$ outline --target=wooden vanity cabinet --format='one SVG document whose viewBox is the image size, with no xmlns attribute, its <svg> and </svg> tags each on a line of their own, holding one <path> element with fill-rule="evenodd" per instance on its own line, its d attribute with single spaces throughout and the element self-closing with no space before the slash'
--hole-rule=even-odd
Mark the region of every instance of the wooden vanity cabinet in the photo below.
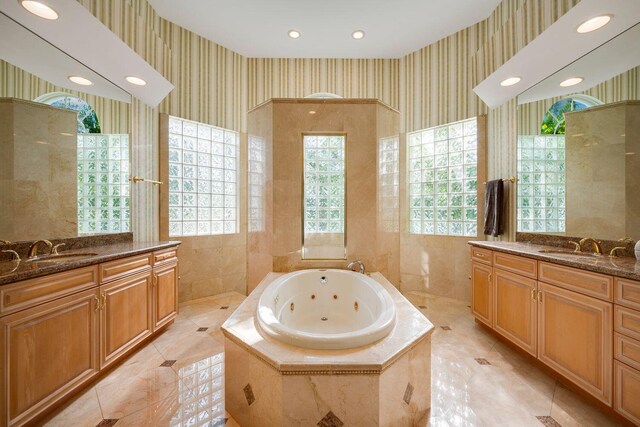
<svg viewBox="0 0 640 427">
<path fill-rule="evenodd" d="M 498 251 L 490 251 L 485 248 L 476 248 L 472 252 L 472 311 L 477 320 L 489 326 L 495 331 L 595 397 L 611 407 L 613 399 L 613 303 L 613 277 L 576 269 Z M 485 301 L 477 296 L 493 295 L 492 304 L 478 304 Z M 485 262 L 488 251 L 491 255 L 491 262 Z M 491 313 L 491 323 L 487 319 L 487 312 Z M 482 258 L 477 256 L 481 249 Z M 626 295 L 633 295 L 628 289 Z"/>
<path fill-rule="evenodd" d="M 152 312 L 153 321 L 152 326 L 154 331 L 162 327 L 177 317 L 178 309 L 178 264 L 176 258 L 162 263 L 155 267 L 153 271 L 151 300 L 153 305 Z"/>
<path fill-rule="evenodd" d="M 614 286 L 615 290 L 614 323 L 615 338 L 614 343 L 614 409 L 618 412 L 637 425 L 640 425 L 640 281 L 620 278 L 615 278 Z"/>
<path fill-rule="evenodd" d="M 2 363 L 0 367 L 1 389 L 0 388 L 1 426 L 21 425 L 53 406 L 56 402 L 70 394 L 95 376 L 100 371 L 99 356 L 99 339 L 98 288 L 93 288 L 2 317 L 0 321 L 0 342 L 2 346 Z"/>
<path fill-rule="evenodd" d="M 495 312 L 494 327 L 496 331 L 533 356 L 537 356 L 537 303 L 536 299 L 537 287 L 536 280 L 521 276 L 514 273 L 495 268 L 494 273 Z"/>
<path fill-rule="evenodd" d="M 61 400 L 78 390 L 106 368 L 118 361 L 157 330 L 171 322 L 177 314 L 178 294 L 178 269 L 177 248 L 169 249 L 125 258 L 93 266 L 53 274 L 0 287 L 0 345 L 2 349 L 0 364 L 0 427 L 15 426 L 30 423 L 55 406 Z"/>
<path fill-rule="evenodd" d="M 491 327 L 493 326 L 493 295 L 492 272 L 491 266 L 481 263 L 473 261 L 471 266 L 472 284 L 472 302 L 471 306 L 472 314 L 480 321 Z"/>
<path fill-rule="evenodd" d="M 538 357 L 541 361 L 558 372 L 607 405 L 612 405 L 612 342 L 613 338 L 612 327 L 612 304 L 598 299 L 541 282 L 539 284 L 540 302 L 538 308 L 539 312 Z"/>
<path fill-rule="evenodd" d="M 101 350 L 101 369 L 105 368 L 117 360 L 121 356 L 150 335 L 153 329 L 151 311 L 151 267 L 147 271 L 100 286 Z"/>
</svg>

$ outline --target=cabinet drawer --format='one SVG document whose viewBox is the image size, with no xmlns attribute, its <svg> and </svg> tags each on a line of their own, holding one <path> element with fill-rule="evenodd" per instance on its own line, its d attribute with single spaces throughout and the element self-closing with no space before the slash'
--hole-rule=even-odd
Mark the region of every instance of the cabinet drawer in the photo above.
<svg viewBox="0 0 640 427">
<path fill-rule="evenodd" d="M 640 369 L 640 341 L 627 337 L 618 333 L 615 333 L 614 342 L 614 357 L 619 360 L 637 369 Z"/>
<path fill-rule="evenodd" d="M 165 262 L 170 261 L 175 261 L 177 257 L 177 247 L 172 248 L 160 251 L 154 252 L 153 256 L 154 258 L 154 265 Z"/>
<path fill-rule="evenodd" d="M 640 282 L 632 280 L 619 278 L 614 278 L 615 288 L 615 303 L 623 305 L 640 311 Z"/>
<path fill-rule="evenodd" d="M 614 311 L 614 330 L 620 333 L 631 337 L 640 340 L 640 312 L 616 305 Z"/>
<path fill-rule="evenodd" d="M 539 281 L 545 282 L 551 284 L 598 298 L 609 301 L 613 301 L 613 277 L 574 268 L 543 262 L 539 262 Z"/>
<path fill-rule="evenodd" d="M 615 375 L 614 410 L 627 418 L 637 425 L 640 425 L 640 399 L 637 398 L 640 396 L 640 372 L 627 366 L 615 360 L 614 365 Z"/>
<path fill-rule="evenodd" d="M 98 266 L 91 266 L 84 268 L 78 269 L 18 282 L 0 287 L 0 316 L 24 309 L 82 291 L 98 285 Z"/>
<path fill-rule="evenodd" d="M 492 263 L 492 251 L 482 248 L 471 246 L 471 256 L 472 260 L 486 264 L 491 265 Z"/>
<path fill-rule="evenodd" d="M 532 259 L 514 255 L 498 252 L 493 252 L 493 266 L 499 268 L 534 279 L 537 279 L 537 261 Z"/>
<path fill-rule="evenodd" d="M 101 264 L 99 273 L 100 283 L 115 280 L 129 275 L 143 272 L 151 269 L 152 259 L 152 254 L 141 255 L 117 260 Z"/>
</svg>

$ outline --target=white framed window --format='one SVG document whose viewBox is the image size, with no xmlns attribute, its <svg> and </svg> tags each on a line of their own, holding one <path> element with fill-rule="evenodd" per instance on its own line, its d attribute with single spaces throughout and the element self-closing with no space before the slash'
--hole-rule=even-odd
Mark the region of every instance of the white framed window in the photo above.
<svg viewBox="0 0 640 427">
<path fill-rule="evenodd" d="M 478 211 L 477 194 L 478 157 L 477 128 L 476 117 L 466 120 L 414 132 L 408 134 L 409 190 L 409 232 L 415 234 L 443 235 L 475 237 L 478 233 L 477 226 Z"/>
<path fill-rule="evenodd" d="M 169 119 L 168 164 L 169 176 L 169 236 L 184 236 L 234 234 L 239 232 L 239 134 L 234 131 L 170 116 Z"/>
</svg>

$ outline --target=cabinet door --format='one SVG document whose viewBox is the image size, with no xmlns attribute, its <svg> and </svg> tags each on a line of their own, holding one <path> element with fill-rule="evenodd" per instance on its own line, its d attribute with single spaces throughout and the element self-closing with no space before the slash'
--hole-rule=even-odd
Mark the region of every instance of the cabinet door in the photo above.
<svg viewBox="0 0 640 427">
<path fill-rule="evenodd" d="M 472 314 L 479 320 L 491 327 L 493 326 L 492 322 L 493 316 L 493 297 L 492 274 L 492 267 L 478 262 L 472 261 Z"/>
<path fill-rule="evenodd" d="M 615 361 L 615 374 L 616 378 L 615 385 L 615 394 L 614 409 L 637 425 L 640 425 L 640 399 L 637 397 L 640 396 L 640 371 L 631 368 L 622 363 Z"/>
<path fill-rule="evenodd" d="M 0 425 L 22 424 L 52 406 L 55 402 L 74 391 L 78 387 L 93 378 L 99 370 L 98 288 L 91 289 L 3 317 L 0 321 L 0 341 L 2 348 L 2 354 L 0 370 L 1 387 L 0 392 Z"/>
<path fill-rule="evenodd" d="M 144 273 L 122 279 L 100 287 L 101 301 L 101 368 L 108 366 L 124 353 L 151 334 L 152 326 L 150 289 L 151 281 L 151 270 Z"/>
<path fill-rule="evenodd" d="M 538 356 L 540 360 L 606 404 L 611 406 L 612 374 L 612 304 L 587 296 L 539 282 L 538 289 L 540 293 L 539 313 Z"/>
<path fill-rule="evenodd" d="M 536 298 L 537 284 L 535 280 L 516 274 L 499 269 L 494 269 L 494 279 L 495 309 L 494 326 L 495 330 L 526 351 L 534 356 L 537 356 L 537 303 Z"/>
<path fill-rule="evenodd" d="M 153 281 L 153 296 L 154 330 L 163 326 L 175 318 L 178 310 L 178 264 L 174 262 L 155 269 Z"/>
</svg>

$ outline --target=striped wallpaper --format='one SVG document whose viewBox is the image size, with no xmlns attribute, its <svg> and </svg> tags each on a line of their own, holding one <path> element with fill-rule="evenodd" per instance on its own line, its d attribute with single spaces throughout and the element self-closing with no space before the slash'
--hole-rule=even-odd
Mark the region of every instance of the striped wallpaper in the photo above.
<svg viewBox="0 0 640 427">
<path fill-rule="evenodd" d="M 346 98 L 376 98 L 395 109 L 399 109 L 400 94 L 399 81 L 400 60 L 394 59 L 291 59 L 249 58 L 248 63 L 248 106 L 252 108 L 271 98 L 301 98 L 317 92 L 326 92 L 335 93 Z"/>
<path fill-rule="evenodd" d="M 471 89 L 580 0 L 503 0 L 487 19 L 400 59 L 261 59 L 244 57 L 159 17 L 147 0 L 104 1 L 100 0 L 77 0 L 177 87 L 155 110 L 134 100 L 130 107 L 132 142 L 140 157 L 133 172 L 156 176 L 157 139 L 158 113 L 165 113 L 240 131 L 246 131 L 246 111 L 271 97 L 301 97 L 320 91 L 334 92 L 346 97 L 376 98 L 401 111 L 404 132 L 488 113 L 489 119 L 489 177 L 506 176 L 515 172 L 514 140 L 516 131 L 513 119 L 516 114 L 515 103 L 510 103 L 489 112 Z M 139 239 L 157 237 L 157 196 L 153 189 L 141 190 L 138 224 L 142 225 L 146 218 L 154 219 L 137 234 Z M 122 122 L 124 113 L 116 112 L 113 107 L 96 102 L 96 108 Z M 9 85 L 19 80 L 17 76 Z"/>
</svg>

